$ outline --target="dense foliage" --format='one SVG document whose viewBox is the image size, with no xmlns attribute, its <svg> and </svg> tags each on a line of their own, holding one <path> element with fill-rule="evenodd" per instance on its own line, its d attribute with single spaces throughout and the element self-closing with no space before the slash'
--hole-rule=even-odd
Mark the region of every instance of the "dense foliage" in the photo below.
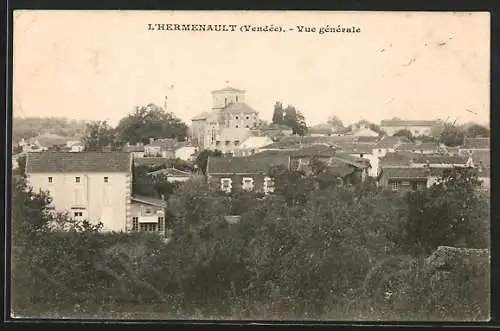
<svg viewBox="0 0 500 331">
<path fill-rule="evenodd" d="M 116 139 L 116 133 L 114 129 L 110 125 L 107 121 L 92 121 L 94 122 L 87 123 L 84 138 L 83 136 L 82 142 L 84 146 L 84 150 L 88 152 L 101 152 L 105 150 L 105 148 L 110 148 L 116 151 L 120 147 Z"/>
<path fill-rule="evenodd" d="M 410 141 L 413 141 L 413 137 L 414 138 L 410 130 L 403 129 L 394 133 L 393 136 L 405 137 L 406 138 Z"/>
<path fill-rule="evenodd" d="M 44 134 L 53 134 L 65 137 L 77 137 L 83 135 L 85 128 L 85 121 L 74 120 L 70 120 L 66 118 L 52 117 L 43 118 L 37 117 L 30 117 L 22 118 L 14 117 L 12 125 L 13 142 L 18 143 L 22 138 L 27 139 Z"/>
<path fill-rule="evenodd" d="M 274 108 L 272 120 L 273 124 L 281 125 L 285 125 L 291 128 L 293 133 L 298 135 L 303 136 L 307 133 L 307 126 L 304 115 L 293 106 L 289 104 L 285 109 L 281 102 L 276 102 Z"/>
<path fill-rule="evenodd" d="M 155 317 L 141 313 L 149 311 L 159 318 L 312 319 L 382 319 L 441 320 L 488 319 L 489 261 L 444 271 L 437 270 L 422 259 L 440 245 L 474 248 L 488 248 L 488 197 L 479 192 L 477 178 L 473 172 L 456 170 L 446 174 L 436 186 L 421 192 L 412 192 L 407 195 L 381 190 L 372 184 L 347 188 L 329 185 L 328 174 L 317 164 L 314 172 L 324 174 L 322 179 L 278 168 L 273 170 L 275 177 L 275 194 L 265 196 L 251 192 L 235 192 L 229 195 L 212 191 L 202 175 L 184 183 L 169 198 L 169 225 L 172 231 L 171 241 L 165 243 L 155 236 L 143 234 L 101 234 L 98 225 L 85 222 L 72 222 L 63 215 L 53 215 L 47 212 L 48 195 L 28 190 L 21 176 L 16 182 L 13 204 L 13 307 L 18 315 L 37 314 L 35 308 L 42 309 L 53 317 L 55 313 L 76 317 L 88 316 Z M 54 222 L 65 225 L 70 231 L 60 233 L 47 225 Z M 229 224 L 224 218 L 229 215 L 240 215 L 239 223 Z"/>
<path fill-rule="evenodd" d="M 133 145 L 139 142 L 146 144 L 149 142 L 149 138 L 174 138 L 180 141 L 184 141 L 188 133 L 188 128 L 186 124 L 176 117 L 173 113 L 167 112 L 162 108 L 153 104 L 138 107 L 131 113 L 121 119 L 116 129 L 118 139 L 123 143 L 129 143 Z"/>
</svg>

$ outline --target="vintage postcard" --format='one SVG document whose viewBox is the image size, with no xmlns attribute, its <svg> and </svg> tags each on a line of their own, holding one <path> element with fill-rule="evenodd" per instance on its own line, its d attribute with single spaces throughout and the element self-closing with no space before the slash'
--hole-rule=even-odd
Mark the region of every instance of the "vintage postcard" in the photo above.
<svg viewBox="0 0 500 331">
<path fill-rule="evenodd" d="M 489 321 L 490 309 L 490 15 L 480 12 L 99 11 L 53 11 L 15 10 L 13 26 L 12 235 L 11 318 L 151 320 L 334 321 Z"/>
</svg>

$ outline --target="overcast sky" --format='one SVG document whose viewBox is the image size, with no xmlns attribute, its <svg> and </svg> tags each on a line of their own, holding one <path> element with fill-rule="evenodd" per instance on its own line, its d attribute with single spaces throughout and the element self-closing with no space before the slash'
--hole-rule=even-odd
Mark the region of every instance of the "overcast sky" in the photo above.
<svg viewBox="0 0 500 331">
<path fill-rule="evenodd" d="M 228 80 L 233 87 L 247 90 L 247 103 L 258 111 L 263 119 L 271 120 L 274 102 L 279 101 L 293 105 L 304 114 L 309 125 L 325 122 L 330 115 L 337 115 L 346 125 L 363 118 L 377 123 L 383 118 L 428 119 L 436 118 L 489 123 L 489 78 L 490 48 L 489 15 L 485 13 L 416 13 L 330 12 L 197 12 L 23 11 L 15 13 L 14 28 L 14 91 L 13 104 L 15 116 L 64 116 L 77 119 L 109 120 L 114 124 L 137 106 L 152 102 L 162 106 L 165 95 L 169 97 L 168 109 L 190 124 L 190 117 L 211 108 L 211 90 L 225 87 Z M 286 33 L 147 31 L 147 23 L 216 24 L 271 24 L 292 27 L 299 25 L 360 27 L 361 33 L 355 34 L 286 32 Z"/>
</svg>

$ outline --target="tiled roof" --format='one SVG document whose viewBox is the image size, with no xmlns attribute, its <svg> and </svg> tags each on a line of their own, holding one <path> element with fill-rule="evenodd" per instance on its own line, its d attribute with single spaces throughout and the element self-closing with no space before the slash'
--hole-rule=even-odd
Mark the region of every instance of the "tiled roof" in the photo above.
<svg viewBox="0 0 500 331">
<path fill-rule="evenodd" d="M 144 152 L 144 146 L 138 146 L 132 145 L 134 146 L 124 146 L 123 149 L 124 152 Z"/>
<path fill-rule="evenodd" d="M 337 160 L 330 160 L 330 162 L 328 162 L 328 171 L 329 173 L 337 176 L 342 177 L 346 176 L 354 172 L 355 168 L 351 166 L 344 162 Z"/>
<path fill-rule="evenodd" d="M 393 153 L 388 153 L 383 157 L 380 160 L 380 165 L 387 166 L 408 166 L 410 165 L 410 161 L 415 155 L 411 153 L 406 153 L 397 152 Z"/>
<path fill-rule="evenodd" d="M 345 153 L 356 154 L 368 154 L 373 152 L 371 151 L 375 148 L 375 144 L 361 143 L 347 143 L 342 142 L 334 144 L 339 148 L 339 152 Z"/>
<path fill-rule="evenodd" d="M 46 147 L 50 147 L 55 145 L 59 145 L 66 144 L 66 142 L 74 139 L 75 138 L 64 137 L 59 135 L 53 134 L 45 134 L 29 139 L 30 143 L 31 142 L 39 141 L 37 142 L 42 146 Z"/>
<path fill-rule="evenodd" d="M 273 156 L 282 155 L 289 156 L 294 158 L 309 157 L 330 157 L 335 155 L 335 149 L 322 145 L 314 145 L 306 147 L 297 149 L 285 150 L 287 149 L 279 150 L 266 150 L 259 153 L 256 155 L 265 156 Z M 267 149 L 270 146 L 266 146 Z"/>
<path fill-rule="evenodd" d="M 410 141 L 405 137 L 391 136 L 390 136 L 384 136 L 382 139 L 377 142 L 376 147 L 377 148 L 381 149 L 394 148 L 396 144 L 406 143 Z"/>
<path fill-rule="evenodd" d="M 356 167 L 359 168 L 366 168 L 371 166 L 369 160 L 364 158 L 358 157 L 353 156 L 349 154 L 343 154 L 339 152 L 331 159 L 335 159 L 346 163 Z"/>
<path fill-rule="evenodd" d="M 143 165 L 147 166 L 151 166 L 168 165 L 173 161 L 169 158 L 157 157 L 140 157 L 134 159 L 134 166 L 143 166 Z"/>
<path fill-rule="evenodd" d="M 222 89 L 214 90 L 211 92 L 213 93 L 232 92 L 239 93 L 243 93 L 247 91 L 235 88 L 228 86 Z"/>
<path fill-rule="evenodd" d="M 490 138 L 464 138 L 464 143 L 461 149 L 489 149 L 490 147 Z"/>
<path fill-rule="evenodd" d="M 360 139 L 363 137 L 343 136 L 307 136 L 303 137 L 295 136 L 288 137 L 284 137 L 267 148 L 273 148 L 277 149 L 282 148 L 298 148 L 309 145 L 318 144 L 334 145 L 342 143 L 349 144 L 354 144 L 356 140 L 358 145 L 374 143 L 372 142 L 377 140 L 372 138 Z"/>
<path fill-rule="evenodd" d="M 444 170 L 443 168 L 423 168 L 401 167 L 383 167 L 382 170 L 383 176 L 389 179 L 393 179 L 397 178 L 402 179 L 418 179 L 418 178 L 422 179 L 426 178 L 430 176 L 441 176 Z"/>
<path fill-rule="evenodd" d="M 466 164 L 468 159 L 469 158 L 461 156 L 441 155 L 420 155 L 413 158 L 413 163 L 424 164 L 428 162 L 431 164 Z"/>
<path fill-rule="evenodd" d="M 134 195 L 132 197 L 132 201 L 138 202 L 159 207 L 165 207 L 167 206 L 167 202 L 163 200 L 150 197 Z"/>
<path fill-rule="evenodd" d="M 211 116 L 213 115 L 209 112 L 204 112 L 202 113 L 201 113 L 195 116 L 191 119 L 192 121 L 197 120 L 202 120 L 206 119 Z"/>
<path fill-rule="evenodd" d="M 177 144 L 178 143 L 176 139 L 169 138 L 165 138 L 163 139 L 157 139 L 149 144 L 149 146 L 161 147 L 163 150 L 163 148 L 168 149 L 174 149 Z"/>
<path fill-rule="evenodd" d="M 390 127 L 409 126 L 432 126 L 437 124 L 439 122 L 432 120 L 382 120 L 380 126 L 383 127 Z"/>
<path fill-rule="evenodd" d="M 428 143 L 423 143 L 419 144 L 413 143 L 403 143 L 398 145 L 395 149 L 398 151 L 438 151 L 439 149 L 439 145 L 435 143 L 430 142 Z"/>
<path fill-rule="evenodd" d="M 192 174 L 190 172 L 182 171 L 178 169 L 172 168 L 165 168 L 167 169 L 162 169 L 148 173 L 148 175 L 152 175 L 163 174 L 168 176 L 166 177 L 184 177 L 189 176 Z"/>
<path fill-rule="evenodd" d="M 32 173 L 65 172 L 69 173 L 80 172 L 131 172 L 131 154 L 123 152 L 82 152 L 78 153 L 64 152 L 39 152 L 37 153 L 29 153 L 27 159 L 26 173 Z"/>
<path fill-rule="evenodd" d="M 245 103 L 243 102 L 239 102 L 237 103 L 233 103 L 231 104 L 225 108 L 223 110 L 224 113 L 257 113 L 257 111 L 252 108 Z"/>
<path fill-rule="evenodd" d="M 265 136 L 264 137 L 260 136 L 251 136 L 241 143 L 240 148 L 258 148 L 267 146 L 272 144 L 273 143 L 271 139 L 269 137 Z"/>
<path fill-rule="evenodd" d="M 209 157 L 207 164 L 207 174 L 235 174 L 239 173 L 244 174 L 256 174 L 261 172 L 265 173 L 269 171 L 271 167 L 280 165 L 289 168 L 290 160 L 288 156 L 265 156 L 255 155 L 248 157 Z"/>
</svg>

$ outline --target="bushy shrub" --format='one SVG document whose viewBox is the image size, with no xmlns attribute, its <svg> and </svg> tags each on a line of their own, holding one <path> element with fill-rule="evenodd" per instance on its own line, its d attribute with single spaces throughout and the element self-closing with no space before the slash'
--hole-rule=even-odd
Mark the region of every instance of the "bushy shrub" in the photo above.
<svg viewBox="0 0 500 331">
<path fill-rule="evenodd" d="M 64 215 L 52 215 L 46 208 L 50 197 L 45 193 L 32 192 L 21 179 L 15 183 L 13 213 L 13 302 L 16 309 L 32 307 L 42 302 L 56 309 L 76 305 L 83 311 L 96 307 L 119 310 L 128 305 L 157 311 L 168 318 L 321 319 L 413 319 L 483 319 L 488 315 L 489 263 L 470 263 L 450 271 L 437 270 L 423 259 L 440 245 L 487 248 L 487 197 L 476 192 L 473 173 L 449 173 L 438 186 L 422 192 L 414 192 L 405 197 L 367 185 L 348 189 L 335 186 L 317 186 L 307 177 L 281 169 L 277 177 L 275 194 L 264 196 L 245 191 L 230 195 L 215 193 L 201 177 L 182 184 L 169 199 L 169 220 L 173 235 L 167 244 L 155 235 L 139 233 L 99 233 L 100 226 L 85 222 L 73 222 Z M 62 233 L 47 225 L 54 221 L 70 228 Z M 240 215 L 239 223 L 229 225 L 224 216 Z M 435 227 L 434 233 L 419 227 Z"/>
</svg>

